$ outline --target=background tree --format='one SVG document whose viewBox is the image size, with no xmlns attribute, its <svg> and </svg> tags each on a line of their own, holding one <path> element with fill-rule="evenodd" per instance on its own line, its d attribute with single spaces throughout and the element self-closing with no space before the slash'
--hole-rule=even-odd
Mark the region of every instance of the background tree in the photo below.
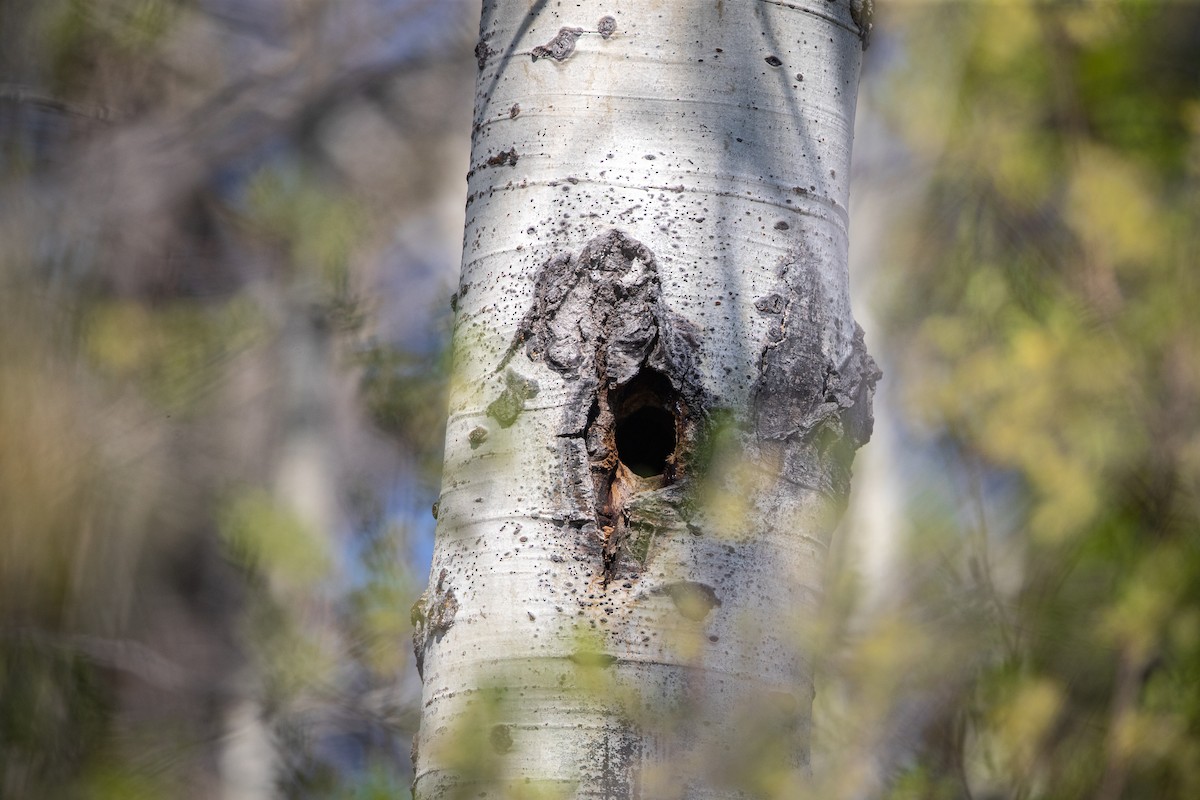
<svg viewBox="0 0 1200 800">
<path fill-rule="evenodd" d="M 417 797 L 474 796 L 479 790 L 581 797 L 725 796 L 743 791 L 795 796 L 807 768 L 813 657 L 801 633 L 816 620 L 825 550 L 848 491 L 850 458 L 870 432 L 870 397 L 877 373 L 850 313 L 847 271 L 849 159 L 865 18 L 849 4 L 634 4 L 485 2 L 483 12 L 462 278 L 457 294 L 450 418 L 430 586 L 414 610 L 414 642 L 425 685 L 415 787 Z"/>
</svg>

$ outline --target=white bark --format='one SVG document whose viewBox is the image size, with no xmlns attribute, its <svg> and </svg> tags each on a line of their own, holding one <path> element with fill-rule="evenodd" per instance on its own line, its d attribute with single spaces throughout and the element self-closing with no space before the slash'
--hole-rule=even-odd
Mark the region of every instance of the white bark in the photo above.
<svg viewBox="0 0 1200 800">
<path fill-rule="evenodd" d="M 864 15 L 845 0 L 572 2 L 484 2 L 479 78 L 444 479 L 430 589 L 414 609 L 415 643 L 425 682 L 415 788 L 418 798 L 449 797 L 472 782 L 520 788 L 527 780 L 574 797 L 723 797 L 764 779 L 783 793 L 804 774 L 812 693 L 811 659 L 796 634 L 820 603 L 823 556 L 847 488 L 850 454 L 870 433 L 870 391 L 877 376 L 850 313 L 847 269 L 849 164 Z"/>
</svg>

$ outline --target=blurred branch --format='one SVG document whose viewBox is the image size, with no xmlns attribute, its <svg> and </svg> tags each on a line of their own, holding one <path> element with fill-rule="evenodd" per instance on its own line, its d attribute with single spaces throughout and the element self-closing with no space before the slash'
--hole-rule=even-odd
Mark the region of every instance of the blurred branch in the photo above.
<svg viewBox="0 0 1200 800">
<path fill-rule="evenodd" d="M 48 650 L 55 650 L 85 657 L 97 665 L 127 673 L 139 679 L 164 689 L 178 690 L 184 685 L 185 669 L 146 645 L 126 639 L 110 639 L 88 634 L 57 633 L 28 627 L 0 630 L 0 639 L 16 643 L 28 642 Z"/>
<path fill-rule="evenodd" d="M 21 105 L 32 105 L 52 111 L 96 120 L 107 123 L 113 122 L 113 111 L 105 106 L 89 105 L 66 101 L 43 93 L 26 85 L 0 83 L 0 100 L 9 101 Z"/>
</svg>

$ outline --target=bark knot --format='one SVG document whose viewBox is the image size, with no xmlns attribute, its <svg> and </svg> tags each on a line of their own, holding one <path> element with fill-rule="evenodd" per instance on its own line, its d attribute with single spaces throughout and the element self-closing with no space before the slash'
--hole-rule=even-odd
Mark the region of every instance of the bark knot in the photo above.
<svg viewBox="0 0 1200 800">
<path fill-rule="evenodd" d="M 548 57 L 560 62 L 565 60 L 573 53 L 577 39 L 585 32 L 581 27 L 562 27 L 552 40 L 545 44 L 534 47 L 531 52 L 532 60 L 536 62 L 540 58 Z"/>
</svg>

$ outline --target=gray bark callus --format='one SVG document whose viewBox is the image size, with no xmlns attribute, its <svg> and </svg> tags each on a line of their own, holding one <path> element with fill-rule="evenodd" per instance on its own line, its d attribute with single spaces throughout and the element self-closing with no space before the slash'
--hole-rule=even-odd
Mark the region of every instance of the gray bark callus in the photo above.
<svg viewBox="0 0 1200 800">
<path fill-rule="evenodd" d="M 823 337 L 834 327 L 828 319 L 830 304 L 823 295 L 808 257 L 787 258 L 780 269 L 779 291 L 756 301 L 758 311 L 772 319 L 760 356 L 759 375 L 750 397 L 755 439 L 764 452 L 775 452 L 782 461 L 784 478 L 793 484 L 818 491 L 840 501 L 848 494 L 851 462 L 855 451 L 869 440 L 873 424 L 871 408 L 875 384 L 882 374 L 865 348 L 862 329 L 856 323 L 848 354 L 838 363 L 830 359 Z"/>
</svg>

